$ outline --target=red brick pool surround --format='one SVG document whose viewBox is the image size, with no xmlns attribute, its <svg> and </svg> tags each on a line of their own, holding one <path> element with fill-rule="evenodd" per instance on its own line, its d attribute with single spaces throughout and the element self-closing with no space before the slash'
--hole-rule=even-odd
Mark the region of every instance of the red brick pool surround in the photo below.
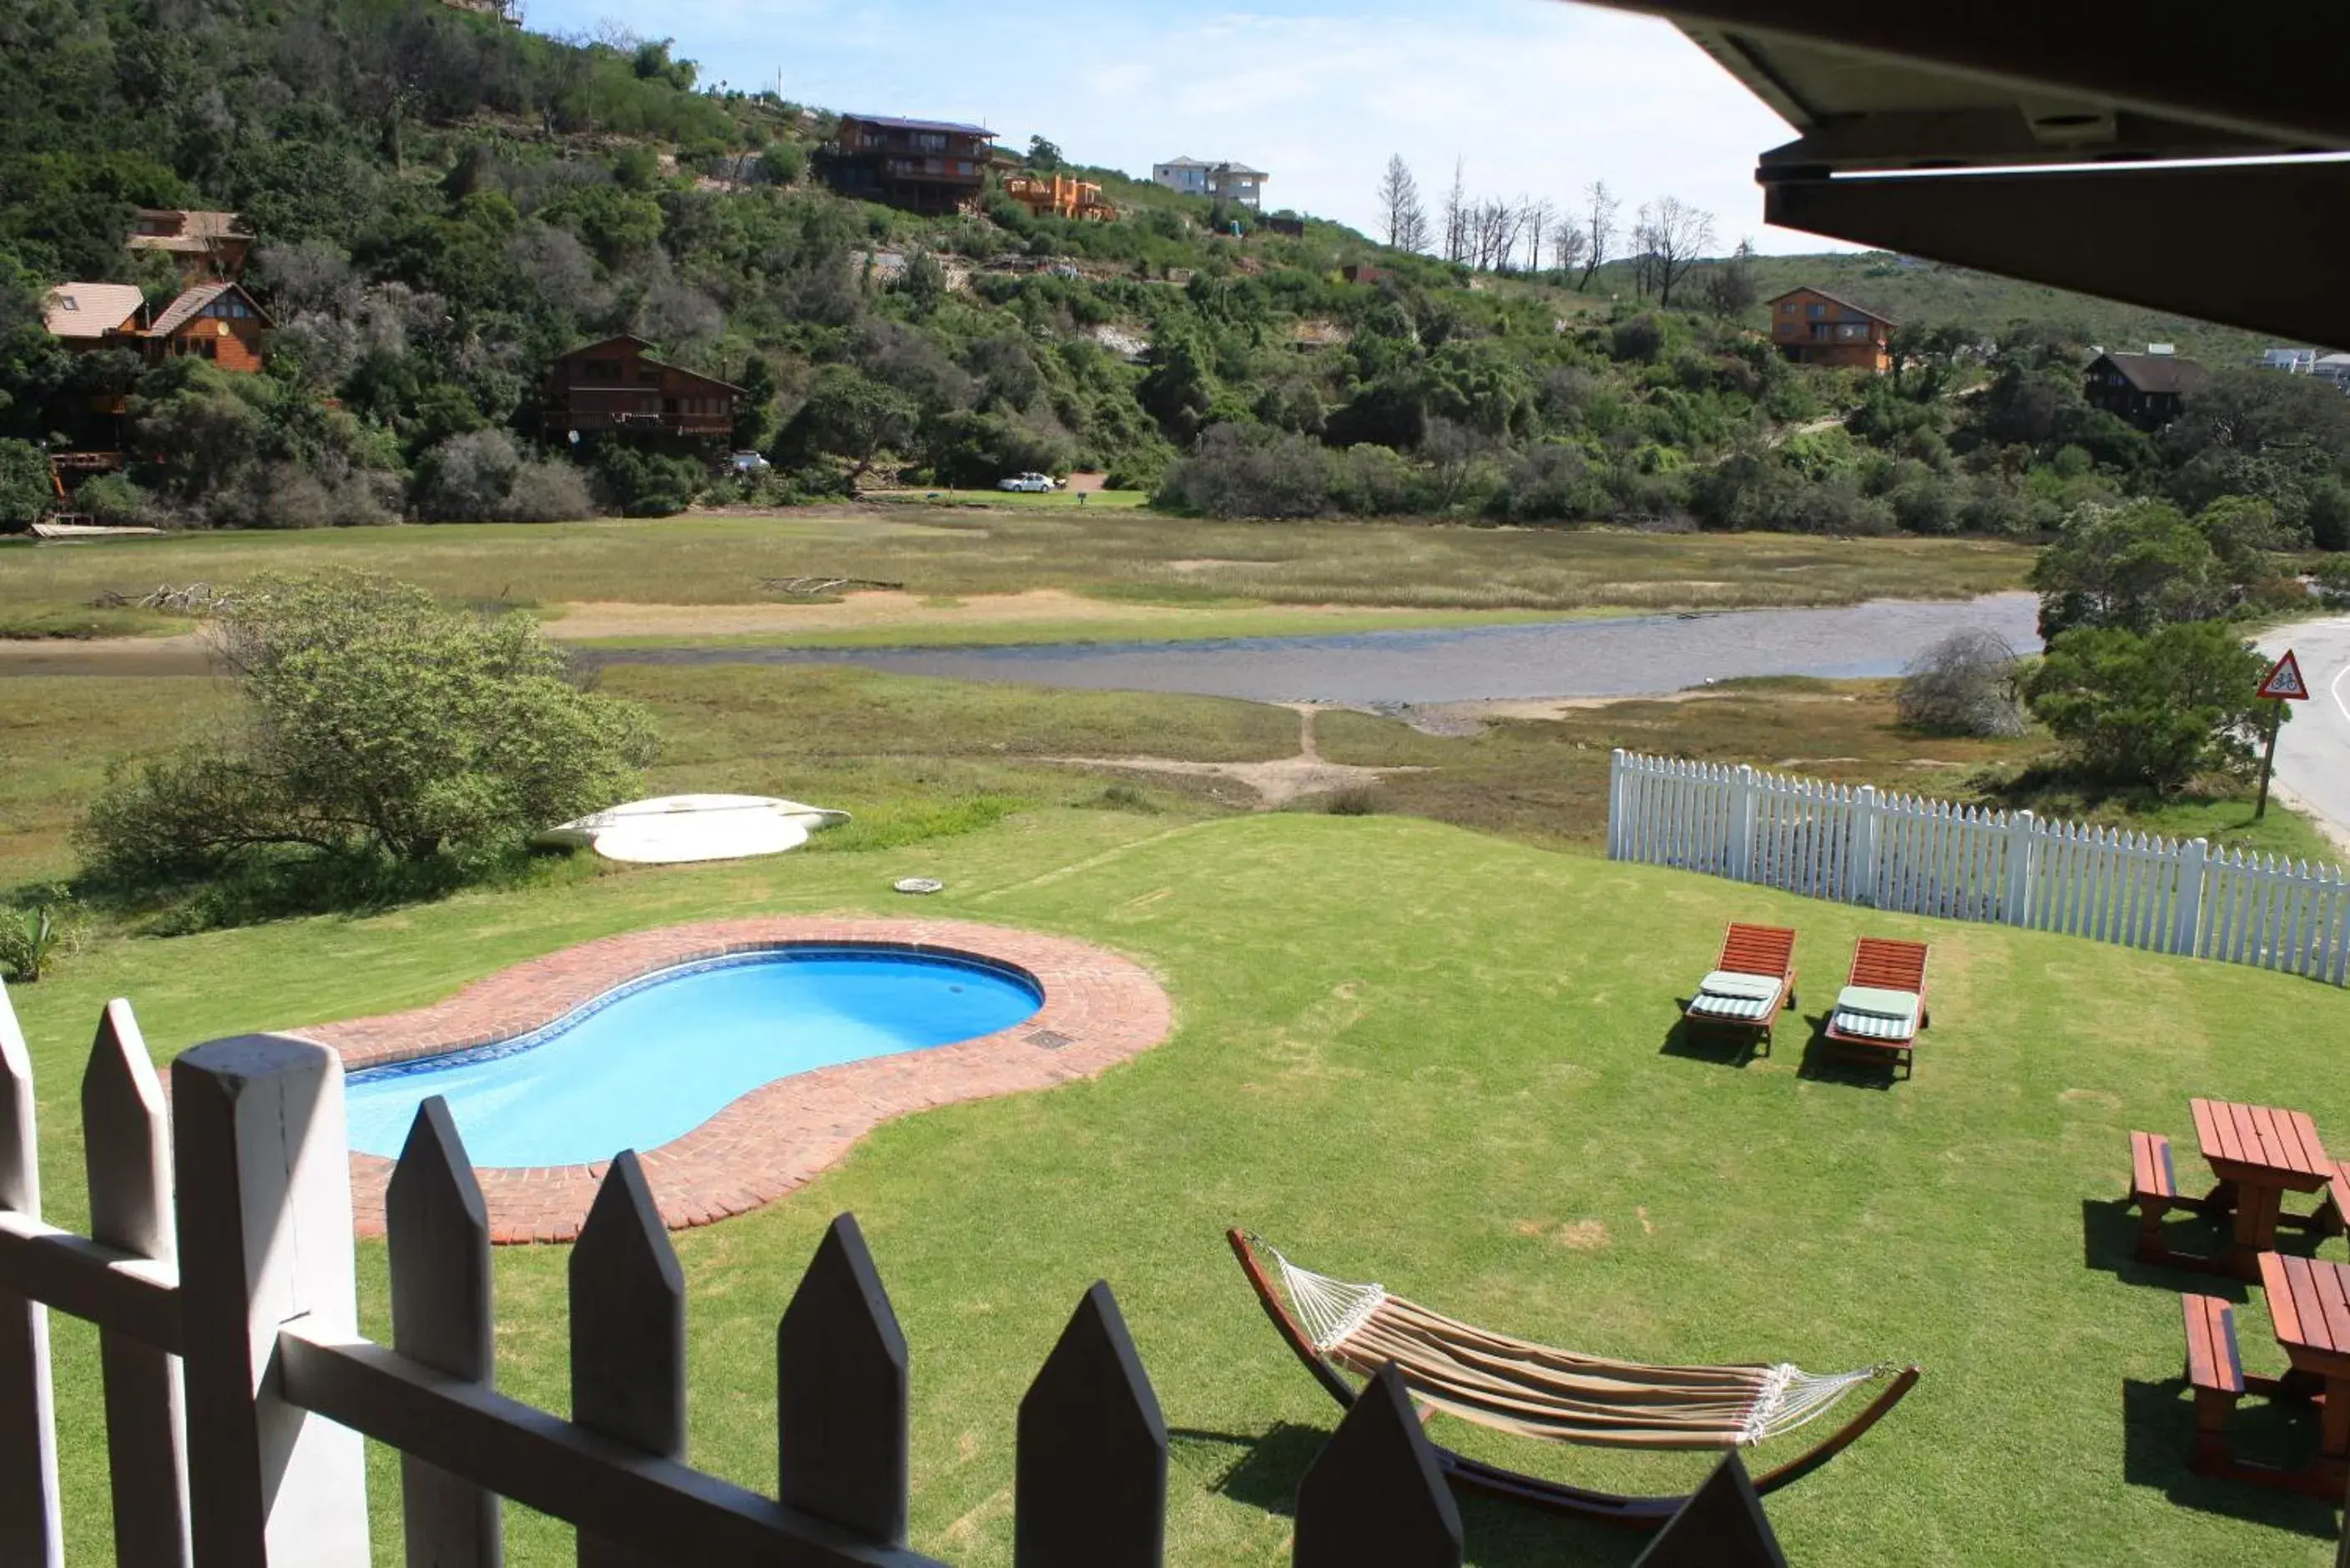
<svg viewBox="0 0 2350 1568">
<path fill-rule="evenodd" d="M 1094 1075 L 1157 1044 L 1172 1030 L 1172 1003 L 1159 982 L 1136 961 L 1077 940 L 964 921 L 775 916 L 681 925 L 597 940 L 511 967 L 471 984 L 447 1001 L 407 1012 L 284 1032 L 338 1050 L 348 1071 L 463 1050 L 535 1030 L 629 981 L 691 961 L 804 944 L 869 944 L 1011 963 L 1035 979 L 1045 996 L 1040 1012 L 1010 1029 L 956 1044 L 834 1065 L 775 1080 L 737 1099 L 692 1131 L 639 1157 L 665 1222 L 673 1230 L 712 1223 L 776 1200 L 842 1159 L 859 1138 L 886 1120 L 938 1106 L 1045 1088 Z M 606 1167 L 601 1163 L 554 1167 L 476 1168 L 494 1241 L 504 1244 L 575 1240 Z M 383 1234 L 385 1194 L 393 1161 L 356 1152 L 350 1159 L 359 1233 Z"/>
</svg>

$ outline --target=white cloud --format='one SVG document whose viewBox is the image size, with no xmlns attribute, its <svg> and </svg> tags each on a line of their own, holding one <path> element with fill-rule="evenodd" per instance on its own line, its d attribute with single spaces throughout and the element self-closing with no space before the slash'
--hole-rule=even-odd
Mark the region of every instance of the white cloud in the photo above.
<svg viewBox="0 0 2350 1568">
<path fill-rule="evenodd" d="M 782 85 L 788 97 L 833 108 L 982 119 L 1015 145 L 1042 133 L 1076 159 L 1146 174 L 1150 163 L 1181 153 L 1245 161 L 1271 172 L 1267 202 L 1368 227 L 1378 176 L 1391 152 L 1404 155 L 1433 205 L 1460 156 L 1472 193 L 1572 201 L 1593 179 L 1604 179 L 1632 207 L 1668 192 L 1716 213 L 1724 246 L 1745 235 L 1770 252 L 1826 249 L 1817 237 L 1762 227 L 1754 155 L 1791 135 L 1784 124 L 1664 22 L 1547 0 L 1454 0 L 1411 7 L 1382 0 L 1340 14 L 1326 0 L 1260 0 L 1259 9 L 1196 10 L 1035 0 L 1018 27 L 974 27 L 970 13 L 935 0 L 791 0 L 781 5 L 742 0 L 534 0 L 533 26 L 581 29 L 609 15 L 650 36 L 675 35 L 680 51 L 702 62 L 705 80 Z"/>
</svg>

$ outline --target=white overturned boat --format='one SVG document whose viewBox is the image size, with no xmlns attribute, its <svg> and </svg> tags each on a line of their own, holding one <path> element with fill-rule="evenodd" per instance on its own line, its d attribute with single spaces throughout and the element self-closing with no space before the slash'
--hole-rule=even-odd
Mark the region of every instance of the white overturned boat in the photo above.
<svg viewBox="0 0 2350 1568">
<path fill-rule="evenodd" d="M 774 797 L 726 794 L 681 794 L 637 801 L 608 808 L 543 831 L 534 838 L 539 844 L 589 848 L 608 858 L 635 864 L 678 864 L 751 857 L 785 852 L 803 845 L 815 830 L 849 820 L 848 813 Z"/>
</svg>

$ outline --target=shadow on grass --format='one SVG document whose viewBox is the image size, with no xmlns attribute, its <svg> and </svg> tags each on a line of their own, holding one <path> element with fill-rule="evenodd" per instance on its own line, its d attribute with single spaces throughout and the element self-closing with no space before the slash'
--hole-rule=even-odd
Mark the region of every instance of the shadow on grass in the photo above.
<svg viewBox="0 0 2350 1568">
<path fill-rule="evenodd" d="M 1465 1536 L 1478 1562 L 1497 1568 L 1554 1568 L 1565 1562 L 1594 1568 L 1624 1568 L 1636 1561 L 1650 1539 L 1645 1532 L 1558 1515 L 1455 1491 Z M 1331 1429 L 1281 1421 L 1254 1436 L 1194 1428 L 1170 1428 L 1170 1437 L 1177 1445 L 1197 1445 L 1224 1449 L 1232 1458 L 1211 1483 L 1212 1490 L 1235 1502 L 1285 1519 L 1294 1518 L 1297 1486 L 1331 1436 Z"/>
<path fill-rule="evenodd" d="M 2122 1387 L 2125 1483 L 2158 1490 L 2176 1506 L 2257 1522 L 2329 1542 L 2342 1532 L 2334 1502 L 2240 1480 L 2196 1474 L 2189 1464 L 2196 1424 L 2183 1377 L 2156 1383 L 2125 1379 Z M 2230 1419 L 2228 1436 L 2237 1459 L 2255 1463 L 2299 1465 L 2315 1450 L 2317 1420 L 2314 1408 L 2303 1401 L 2246 1398 Z"/>
<path fill-rule="evenodd" d="M 1797 1074 L 1803 1079 L 1850 1087 L 1887 1091 L 1904 1080 L 1907 1070 L 1899 1064 L 1900 1059 L 1888 1054 L 1876 1053 L 1864 1055 L 1846 1049 L 1826 1039 L 1825 1033 L 1830 1014 L 1804 1019 L 1810 1030 Z"/>
<path fill-rule="evenodd" d="M 2081 1200 L 2084 1268 L 2109 1273 L 2129 1285 L 2214 1295 L 2241 1303 L 2247 1299 L 2245 1286 L 2232 1276 L 2140 1261 L 2136 1255 L 2138 1230 L 2138 1216 L 2125 1198 Z M 2164 1226 L 2164 1243 L 2189 1256 L 2216 1256 L 2226 1246 L 2225 1228 L 2199 1214 L 2173 1212 Z"/>
<path fill-rule="evenodd" d="M 1684 1017 L 1677 1021 L 1665 1036 L 1659 1054 L 1743 1069 L 1759 1055 L 1767 1054 L 1765 1039 L 1754 1028 L 1728 1026 L 1696 1026 Z M 1686 1010 L 1687 998 L 1676 1003 Z"/>
</svg>

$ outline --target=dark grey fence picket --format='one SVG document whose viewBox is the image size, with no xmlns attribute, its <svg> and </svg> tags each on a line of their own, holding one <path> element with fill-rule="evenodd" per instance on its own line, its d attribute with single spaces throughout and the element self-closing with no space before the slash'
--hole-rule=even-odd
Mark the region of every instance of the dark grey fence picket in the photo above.
<svg viewBox="0 0 2350 1568">
<path fill-rule="evenodd" d="M 785 1504 L 891 1546 L 906 1543 L 910 1491 L 910 1359 L 907 1345 L 856 1220 L 847 1213 L 835 1218 L 779 1323 L 777 1334 L 779 1496 Z"/>
<path fill-rule="evenodd" d="M 612 1160 L 574 1246 L 569 1268 L 573 1419 L 577 1425 L 650 1455 L 682 1462 L 687 1449 L 686 1405 L 685 1287 L 681 1270 L 634 1151 L 624 1151 Z M 579 1568 L 652 1568 L 663 1559 L 581 1532 L 578 1545 Z"/>
<path fill-rule="evenodd" d="M 1741 1457 L 1734 1451 L 1727 1455 L 1634 1564 L 1634 1568 L 1788 1568 Z"/>
<path fill-rule="evenodd" d="M 1086 1294 L 1020 1404 L 1017 1427 L 1014 1568 L 1157 1568 L 1162 1561 L 1170 1440 L 1163 1415 L 1108 1285 L 1097 1281 Z"/>
<path fill-rule="evenodd" d="M 1462 1525 L 1455 1503 L 1415 1414 L 1404 1381 L 1391 1363 L 1368 1383 L 1303 1480 L 1298 1495 L 1294 1568 L 1352 1568 L 1375 1562 L 1384 1568 L 1460 1568 L 1464 1552 Z"/>
</svg>

